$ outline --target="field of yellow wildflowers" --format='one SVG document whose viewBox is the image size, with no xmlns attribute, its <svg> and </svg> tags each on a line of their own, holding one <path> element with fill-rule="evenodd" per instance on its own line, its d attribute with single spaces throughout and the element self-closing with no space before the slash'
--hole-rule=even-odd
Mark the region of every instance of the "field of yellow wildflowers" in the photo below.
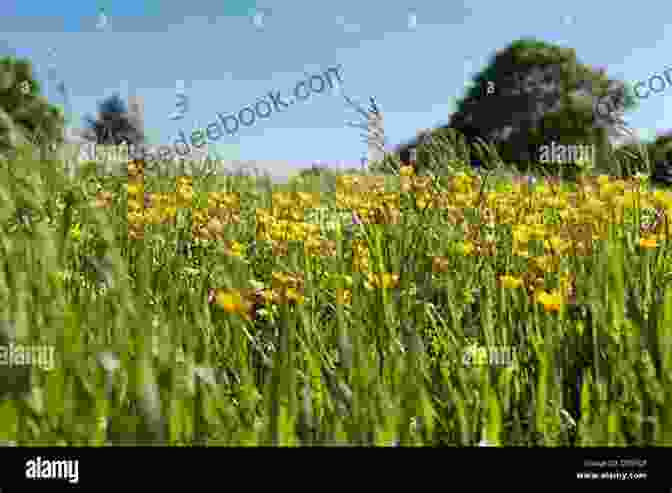
<svg viewBox="0 0 672 493">
<path fill-rule="evenodd" d="M 584 177 L 573 183 L 551 178 L 533 183 L 523 179 L 489 182 L 487 177 L 467 171 L 450 176 L 416 176 L 413 168 L 404 166 L 398 176 L 338 176 L 333 190 L 319 189 L 307 181 L 263 188 L 251 177 L 196 176 L 166 180 L 144 176 L 142 162 L 129 163 L 127 179 L 84 175 L 72 181 L 47 164 L 25 160 L 0 170 L 0 320 L 0 343 L 17 340 L 55 346 L 55 369 L 0 367 L 0 441 L 29 445 L 165 444 L 170 445 L 368 445 L 621 446 L 672 445 L 672 260 L 669 247 L 672 193 L 650 188 L 643 179 L 616 180 L 607 176 Z M 513 365 L 464 365 L 464 351 L 475 348 L 514 348 Z"/>
</svg>

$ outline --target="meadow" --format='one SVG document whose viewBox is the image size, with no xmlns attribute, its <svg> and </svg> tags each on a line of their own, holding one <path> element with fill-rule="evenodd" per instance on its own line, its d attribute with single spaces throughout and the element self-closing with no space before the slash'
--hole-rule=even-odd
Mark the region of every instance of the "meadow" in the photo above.
<svg viewBox="0 0 672 493">
<path fill-rule="evenodd" d="M 55 368 L 0 366 L 0 442 L 22 446 L 188 445 L 375 446 L 672 446 L 672 260 L 669 247 L 672 192 L 651 187 L 641 176 L 627 179 L 585 174 L 573 182 L 556 178 L 494 177 L 453 161 L 454 173 L 419 175 L 408 165 L 396 175 L 368 174 L 294 180 L 283 187 L 246 176 L 145 176 L 142 161 L 129 162 L 127 176 L 98 176 L 90 166 L 72 179 L 55 163 L 25 156 L 0 164 L 0 341 L 55 347 Z M 511 347 L 514 361 L 497 365 L 481 357 L 466 363 L 465 352 L 477 352 Z"/>
</svg>

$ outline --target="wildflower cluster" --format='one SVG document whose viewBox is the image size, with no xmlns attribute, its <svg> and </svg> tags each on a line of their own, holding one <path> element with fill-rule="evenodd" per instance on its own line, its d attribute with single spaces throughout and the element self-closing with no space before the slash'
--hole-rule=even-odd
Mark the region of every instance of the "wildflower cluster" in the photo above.
<svg viewBox="0 0 672 493">
<path fill-rule="evenodd" d="M 413 180 L 406 176 L 401 186 L 407 191 L 415 191 L 418 206 L 443 206 L 447 211 L 446 219 L 454 225 L 462 225 L 465 233 L 464 240 L 453 250 L 461 255 L 472 256 L 494 256 L 497 252 L 497 240 L 489 231 L 496 225 L 507 225 L 510 232 L 510 251 L 514 258 L 521 260 L 528 267 L 517 274 L 503 273 L 498 278 L 504 288 L 514 289 L 525 286 L 531 297 L 549 311 L 558 311 L 575 293 L 574 274 L 567 271 L 562 259 L 568 257 L 591 256 L 595 247 L 609 239 L 610 230 L 615 230 L 617 236 L 624 237 L 626 229 L 634 232 L 636 244 L 643 249 L 655 248 L 667 238 L 665 225 L 672 217 L 672 194 L 668 192 L 644 190 L 638 180 L 629 181 L 613 179 L 607 176 L 581 179 L 575 188 L 563 187 L 557 180 L 549 179 L 533 188 L 524 180 L 515 180 L 509 190 L 481 193 L 481 177 L 454 176 L 448 193 L 436 194 L 427 189 L 425 177 Z M 433 262 L 434 272 L 447 272 L 452 264 L 447 257 L 434 257 Z M 549 272 L 557 275 L 557 288 L 550 290 L 544 290 L 545 277 Z M 654 218 L 640 225 L 639 229 L 629 227 L 640 221 L 642 211 L 655 210 Z M 479 224 L 466 222 L 465 211 L 469 209 L 479 210 Z"/>
<path fill-rule="evenodd" d="M 672 213 L 672 196 L 667 192 L 643 190 L 640 181 L 615 180 L 608 177 L 581 178 L 575 188 L 563 187 L 557 179 L 548 179 L 535 185 L 530 180 L 516 179 L 507 187 L 486 191 L 482 177 L 459 173 L 440 186 L 433 176 L 416 176 L 413 167 L 407 166 L 400 169 L 400 191 L 387 190 L 384 176 L 341 176 L 337 177 L 336 210 L 350 210 L 353 225 L 398 224 L 401 218 L 402 201 L 420 210 L 440 210 L 444 222 L 462 233 L 462 239 L 451 246 L 447 256 L 432 255 L 432 267 L 435 274 L 447 273 L 452 267 L 456 257 L 497 257 L 502 252 L 510 252 L 515 261 L 497 275 L 500 285 L 507 289 L 524 288 L 531 300 L 542 305 L 546 311 L 556 312 L 576 295 L 575 275 L 561 259 L 572 256 L 590 256 L 598 243 L 607 240 L 613 227 L 638 224 L 636 243 L 642 249 L 656 248 L 666 238 L 664 225 Z M 317 224 L 306 220 L 307 212 L 320 208 L 320 193 L 273 192 L 271 208 L 256 210 L 256 240 L 270 243 L 274 256 L 287 256 L 290 242 L 301 242 L 307 257 L 328 257 L 336 254 L 337 243 L 323 232 L 324 219 Z M 128 204 L 129 210 L 129 236 L 141 239 L 143 225 L 174 221 L 177 209 L 191 207 L 194 194 L 190 177 L 177 178 L 177 194 L 144 194 L 141 165 L 134 163 L 129 166 Z M 226 254 L 236 257 L 242 257 L 244 248 L 238 241 L 224 238 L 225 224 L 240 223 L 240 195 L 216 192 L 208 194 L 208 208 L 193 209 L 192 234 L 197 238 L 208 240 L 226 240 Z M 372 271 L 369 239 L 360 237 L 350 241 L 353 272 L 365 273 L 365 287 L 396 287 L 399 283 L 399 275 Z M 261 298 L 267 301 L 297 301 L 301 298 L 295 285 L 281 283 L 285 287 Z M 352 291 L 337 288 L 337 301 L 351 300 Z M 232 311 L 249 312 L 247 305 L 229 301 L 222 305 L 243 307 Z M 508 239 L 495 233 L 503 225 L 509 233 Z M 649 220 L 641 220 L 641 211 L 654 211 Z M 548 287 L 548 274 L 556 276 L 552 288 Z M 101 204 L 107 203 L 109 196 L 101 194 L 98 199 Z M 287 279 L 278 274 L 273 283 Z M 517 265 L 516 272 L 510 271 L 512 265 Z M 252 297 L 260 297 L 257 289 Z"/>
</svg>

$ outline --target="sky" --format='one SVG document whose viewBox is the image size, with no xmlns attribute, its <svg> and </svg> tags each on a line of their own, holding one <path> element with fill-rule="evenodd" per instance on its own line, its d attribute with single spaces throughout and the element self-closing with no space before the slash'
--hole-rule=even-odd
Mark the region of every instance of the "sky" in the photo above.
<svg viewBox="0 0 672 493">
<path fill-rule="evenodd" d="M 218 116 L 237 112 L 276 91 L 288 98 L 297 83 L 339 65 L 342 83 L 258 121 L 213 144 L 222 159 L 275 162 L 267 171 L 277 180 L 317 162 L 336 167 L 358 167 L 367 149 L 359 130 L 345 125 L 360 118 L 345 103 L 343 94 L 366 105 L 372 95 L 383 112 L 388 147 L 413 139 L 418 130 L 444 125 L 476 73 L 484 68 L 492 56 L 514 40 L 527 36 L 575 49 L 579 61 L 593 67 L 605 67 L 609 77 L 636 84 L 672 66 L 666 51 L 672 30 L 665 12 L 672 12 L 672 4 L 660 2 L 623 5 L 597 0 L 590 2 L 571 0 L 555 3 L 515 0 L 500 2 L 402 0 L 395 2 L 341 0 L 337 2 L 294 0 L 255 2 L 251 0 L 212 1 L 120 0 L 99 1 L 3 0 L 0 19 L 0 54 L 29 59 L 48 99 L 55 104 L 64 104 L 54 87 L 48 87 L 47 68 L 53 64 L 57 78 L 64 81 L 70 95 L 72 127 L 83 127 L 82 116 L 97 113 L 97 103 L 116 92 L 126 101 L 132 92 L 144 100 L 145 128 L 151 144 L 171 144 L 181 129 L 186 135 L 217 120 Z M 639 101 L 639 107 L 626 115 L 626 121 L 641 137 L 650 138 L 672 126 L 672 86 Z M 171 120 L 177 105 L 176 86 L 182 79 L 189 107 L 181 120 Z"/>
</svg>

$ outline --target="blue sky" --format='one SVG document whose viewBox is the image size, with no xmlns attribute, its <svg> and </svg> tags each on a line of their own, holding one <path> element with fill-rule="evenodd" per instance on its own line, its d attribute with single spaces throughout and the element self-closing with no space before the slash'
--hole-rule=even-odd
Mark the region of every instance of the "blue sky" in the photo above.
<svg viewBox="0 0 672 493">
<path fill-rule="evenodd" d="M 474 73 L 483 68 L 493 53 L 518 38 L 529 36 L 575 48 L 580 61 L 594 67 L 606 67 L 608 76 L 635 83 L 672 66 L 666 52 L 670 3 L 618 5 L 613 2 L 568 0 L 555 3 L 510 0 L 506 2 L 443 2 L 422 0 L 391 2 L 342 0 L 336 3 L 295 0 L 256 2 L 252 0 L 214 1 L 118 0 L 94 1 L 3 0 L 0 21 L 0 56 L 9 54 L 30 59 L 50 101 L 61 102 L 53 87 L 46 88 L 47 68 L 52 62 L 70 92 L 75 127 L 82 126 L 81 116 L 95 113 L 98 101 L 118 91 L 125 100 L 131 90 L 144 98 L 145 124 L 151 144 L 171 144 L 180 128 L 187 134 L 214 121 L 219 113 L 237 112 L 273 90 L 287 96 L 299 80 L 341 64 L 342 93 L 364 103 L 373 95 L 383 110 L 388 143 L 394 145 L 412 138 L 418 129 L 444 124 Z M 223 158 L 284 162 L 268 172 L 281 178 L 316 161 L 332 165 L 357 166 L 366 149 L 357 130 L 344 124 L 358 116 L 346 106 L 338 90 L 323 92 L 217 142 L 217 149 Z M 645 138 L 672 127 L 672 110 L 666 120 L 666 106 L 672 105 L 672 86 L 639 102 L 639 108 L 626 115 L 626 120 Z M 176 109 L 176 80 L 184 80 L 190 107 L 183 120 L 174 122 L 167 117 Z M 101 7 L 107 16 L 107 26 L 101 30 L 96 28 Z M 255 26 L 253 20 L 256 10 L 264 14 L 261 29 Z M 410 13 L 416 13 L 416 26 L 409 26 Z"/>
</svg>

